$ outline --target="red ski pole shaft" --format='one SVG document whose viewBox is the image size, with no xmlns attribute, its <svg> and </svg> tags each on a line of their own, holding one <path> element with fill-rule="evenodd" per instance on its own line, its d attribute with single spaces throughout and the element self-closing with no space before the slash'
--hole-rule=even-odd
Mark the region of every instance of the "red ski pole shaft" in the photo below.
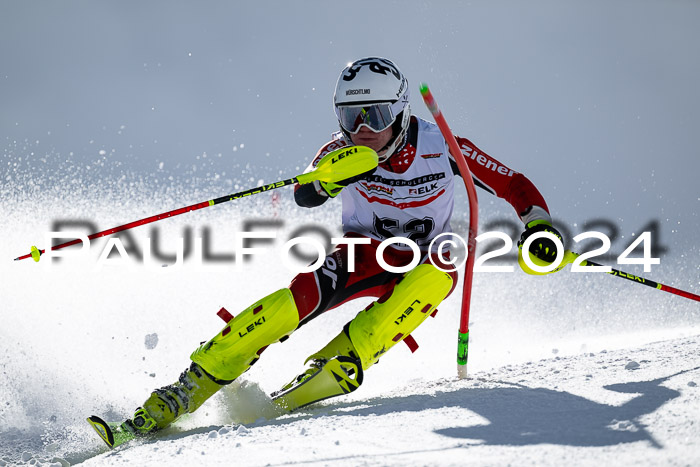
<svg viewBox="0 0 700 467">
<path fill-rule="evenodd" d="M 424 101 L 440 129 L 452 155 L 456 162 L 465 184 L 469 201 L 469 226 L 467 244 L 467 259 L 465 268 L 460 323 L 459 327 L 457 360 L 458 364 L 458 376 L 464 379 L 467 375 L 468 346 L 469 336 L 469 323 L 470 305 L 473 277 L 473 271 L 476 249 L 476 240 L 478 225 L 478 201 L 476 191 L 469 168 L 456 140 L 427 85 L 423 82 L 420 86 L 420 91 Z"/>
<path fill-rule="evenodd" d="M 91 234 L 87 238 L 92 240 L 103 237 L 148 224 L 164 219 L 236 199 L 296 183 L 297 178 L 291 178 L 286 180 L 262 186 L 210 200 L 183 207 L 155 215 L 119 226 Z M 49 250 L 54 251 L 78 244 L 82 243 L 82 239 L 75 239 L 67 242 L 52 246 Z M 38 256 L 34 252 L 15 258 L 15 262 L 21 260 L 31 257 L 38 261 Z M 44 254 L 46 250 L 37 250 L 39 255 Z"/>
<path fill-rule="evenodd" d="M 323 160 L 313 171 L 299 175 L 295 177 L 265 185 L 173 210 L 89 235 L 87 239 L 91 240 L 134 228 L 185 213 L 233 200 L 290 185 L 297 183 L 302 184 L 310 183 L 316 180 L 330 183 L 334 183 L 364 174 L 377 167 L 378 161 L 376 152 L 368 147 L 360 146 L 353 146 L 349 148 L 341 148 L 326 155 Z M 31 257 L 38 262 L 40 257 L 45 251 L 32 246 L 32 252 L 14 259 L 17 261 Z M 76 239 L 51 247 L 51 251 L 82 243 L 82 239 Z"/>
<path fill-rule="evenodd" d="M 687 291 L 682 290 L 663 284 L 635 275 L 611 268 L 611 270 L 608 274 L 629 280 L 635 283 L 644 285 L 693 300 L 700 301 L 700 296 Z M 587 260 L 586 260 L 581 263 L 585 266 L 601 266 L 600 264 Z"/>
<path fill-rule="evenodd" d="M 638 284 L 644 285 L 693 300 L 700 301 L 700 296 L 696 294 L 669 286 L 652 280 L 606 266 L 610 269 L 607 274 L 625 279 Z M 578 253 L 566 250 L 564 256 L 564 264 L 575 264 L 581 255 Z M 604 267 L 604 265 L 588 260 L 584 259 L 580 261 L 580 266 L 589 267 Z"/>
</svg>

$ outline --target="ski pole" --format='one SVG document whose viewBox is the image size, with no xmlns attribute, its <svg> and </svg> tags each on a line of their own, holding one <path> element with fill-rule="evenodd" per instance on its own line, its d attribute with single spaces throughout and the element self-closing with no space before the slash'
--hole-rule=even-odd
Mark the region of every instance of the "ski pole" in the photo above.
<svg viewBox="0 0 700 467">
<path fill-rule="evenodd" d="M 353 146 L 339 149 L 328 154 L 314 171 L 287 179 L 264 185 L 169 211 L 89 235 L 87 239 L 91 240 L 127 230 L 185 213 L 260 193 L 297 183 L 306 184 L 317 180 L 329 183 L 334 183 L 363 174 L 377 167 L 378 159 L 376 152 L 368 147 L 360 146 Z M 17 261 L 32 257 L 37 263 L 44 252 L 33 245 L 31 252 L 14 259 Z M 82 239 L 76 239 L 50 247 L 51 251 L 57 250 L 81 243 Z"/>
<path fill-rule="evenodd" d="M 468 344 L 469 338 L 469 319 L 473 272 L 476 248 L 476 240 L 478 224 L 478 201 L 476 191 L 469 168 L 456 140 L 426 83 L 421 83 L 420 92 L 426 105 L 431 113 L 441 131 L 458 166 L 461 175 L 466 187 L 469 201 L 469 226 L 467 244 L 467 260 L 465 266 L 465 272 L 459 330 L 458 329 L 457 369 L 458 377 L 462 379 L 467 377 Z"/>
<path fill-rule="evenodd" d="M 651 287 L 660 290 L 687 298 L 696 301 L 700 301 L 700 296 L 692 293 L 663 284 L 622 271 L 610 267 L 611 270 L 607 273 L 633 282 Z M 580 254 L 566 250 L 565 255 L 566 260 L 572 263 Z M 582 266 L 602 266 L 602 265 L 589 260 L 584 260 L 580 262 Z"/>
</svg>

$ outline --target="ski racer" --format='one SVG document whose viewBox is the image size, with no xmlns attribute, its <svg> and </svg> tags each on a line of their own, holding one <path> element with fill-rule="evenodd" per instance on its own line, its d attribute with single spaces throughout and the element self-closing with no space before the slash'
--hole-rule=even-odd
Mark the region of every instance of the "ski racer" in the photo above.
<svg viewBox="0 0 700 467">
<path fill-rule="evenodd" d="M 191 364 L 174 383 L 155 390 L 130 419 L 120 423 L 106 423 L 97 417 L 89 419 L 110 447 L 168 426 L 185 413 L 193 412 L 218 390 L 235 380 L 255 363 L 268 345 L 288 338 L 294 331 L 323 313 L 358 297 L 378 298 L 347 323 L 332 340 L 306 360 L 306 368 L 272 397 L 278 404 L 290 410 L 321 400 L 351 392 L 362 384 L 364 373 L 399 341 L 411 342 L 410 335 L 454 289 L 458 277 L 430 246 L 439 234 L 451 232 L 450 221 L 453 212 L 455 176 L 461 175 L 437 125 L 410 114 L 408 81 L 395 64 L 386 58 L 370 57 L 351 62 L 339 75 L 334 96 L 334 107 L 340 129 L 318 152 L 308 170 L 325 163 L 336 151 L 355 146 L 365 146 L 377 152 L 379 166 L 371 173 L 335 184 L 320 182 L 295 186 L 295 201 L 299 206 L 313 208 L 340 196 L 342 200 L 342 220 L 345 242 L 334 247 L 318 270 L 298 274 L 289 285 L 257 301 L 228 321 L 222 331 L 191 353 Z M 562 239 L 554 227 L 546 202 L 530 180 L 485 153 L 465 137 L 456 138 L 477 186 L 511 204 L 525 226 L 520 243 L 536 232 L 549 232 Z M 549 265 L 557 256 L 556 243 L 541 237 L 526 252 L 537 265 Z M 382 252 L 386 264 L 379 264 L 376 253 L 381 241 L 395 237 L 406 239 L 407 244 L 393 243 Z M 391 270 L 408 265 L 418 263 L 404 274 Z M 417 245 L 420 252 L 417 262 L 408 240 Z"/>
</svg>

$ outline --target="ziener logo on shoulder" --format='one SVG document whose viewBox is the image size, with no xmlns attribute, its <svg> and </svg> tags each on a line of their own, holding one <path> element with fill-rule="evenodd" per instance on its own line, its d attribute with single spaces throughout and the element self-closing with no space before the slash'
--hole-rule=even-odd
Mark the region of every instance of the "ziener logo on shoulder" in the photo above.
<svg viewBox="0 0 700 467">
<path fill-rule="evenodd" d="M 477 150 L 469 146 L 465 143 L 462 142 L 461 149 L 464 156 L 473 160 L 479 164 L 491 170 L 510 177 L 514 175 L 514 171 L 505 166 L 504 166 L 482 154 L 479 154 Z"/>
</svg>

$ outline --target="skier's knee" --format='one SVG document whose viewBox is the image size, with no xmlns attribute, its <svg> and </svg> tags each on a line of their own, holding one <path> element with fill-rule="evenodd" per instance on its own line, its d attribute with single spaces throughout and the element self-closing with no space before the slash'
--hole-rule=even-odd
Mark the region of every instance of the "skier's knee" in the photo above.
<svg viewBox="0 0 700 467">
<path fill-rule="evenodd" d="M 404 339 L 419 326 L 448 295 L 453 285 L 453 280 L 450 275 L 430 264 L 421 264 L 406 274 L 395 287 L 390 296 L 380 298 L 358 314 L 348 325 L 347 332 L 361 360 L 363 369 L 367 369 L 394 345 Z"/>
<path fill-rule="evenodd" d="M 289 289 L 284 288 L 256 302 L 227 323 L 223 330 L 213 338 L 199 347 L 191 356 L 192 361 L 199 364 L 206 372 L 219 380 L 228 381 L 233 380 L 249 368 L 259 357 L 261 353 L 267 346 L 284 338 L 293 332 L 297 328 L 299 321 L 298 311 L 292 295 Z"/>
</svg>

